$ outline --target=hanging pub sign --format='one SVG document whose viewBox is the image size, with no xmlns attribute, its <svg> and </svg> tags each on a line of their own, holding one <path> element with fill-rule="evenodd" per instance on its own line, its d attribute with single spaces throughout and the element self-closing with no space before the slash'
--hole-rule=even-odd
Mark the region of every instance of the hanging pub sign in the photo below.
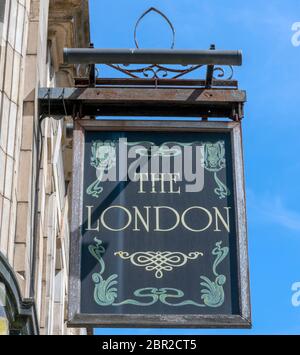
<svg viewBox="0 0 300 355">
<path fill-rule="evenodd" d="M 152 121 L 102 121 L 80 120 L 75 123 L 74 140 L 73 184 L 69 317 L 69 326 L 116 327 L 218 327 L 250 328 L 251 324 L 249 293 L 246 224 L 241 129 L 239 122 Z"/>
</svg>

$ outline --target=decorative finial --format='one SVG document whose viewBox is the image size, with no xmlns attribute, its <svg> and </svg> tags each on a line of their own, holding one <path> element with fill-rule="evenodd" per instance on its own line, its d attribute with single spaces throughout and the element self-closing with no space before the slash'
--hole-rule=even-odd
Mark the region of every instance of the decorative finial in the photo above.
<svg viewBox="0 0 300 355">
<path fill-rule="evenodd" d="M 142 14 L 136 23 L 134 31 L 134 41 L 137 49 L 140 48 L 139 45 L 137 37 L 138 28 L 142 20 L 149 14 L 153 12 L 154 12 L 161 16 L 167 23 L 171 29 L 172 33 L 172 43 L 170 48 L 173 49 L 174 49 L 175 43 L 175 38 L 176 32 L 175 34 L 175 29 L 172 23 L 169 19 L 164 13 L 157 9 L 153 7 L 150 8 Z"/>
</svg>

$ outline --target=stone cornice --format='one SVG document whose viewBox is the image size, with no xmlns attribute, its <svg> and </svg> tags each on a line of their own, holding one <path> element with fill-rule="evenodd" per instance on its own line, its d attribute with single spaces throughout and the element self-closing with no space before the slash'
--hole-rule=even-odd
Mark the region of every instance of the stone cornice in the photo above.
<svg viewBox="0 0 300 355">
<path fill-rule="evenodd" d="M 50 42 L 51 53 L 53 66 L 56 73 L 61 72 L 59 86 L 63 85 L 61 78 L 66 75 L 67 76 L 65 85 L 70 85 L 70 76 L 74 76 L 74 66 L 65 66 L 63 60 L 63 47 L 88 47 L 90 42 L 90 33 L 89 10 L 88 0 L 50 0 L 49 15 L 49 19 L 48 38 Z"/>
</svg>

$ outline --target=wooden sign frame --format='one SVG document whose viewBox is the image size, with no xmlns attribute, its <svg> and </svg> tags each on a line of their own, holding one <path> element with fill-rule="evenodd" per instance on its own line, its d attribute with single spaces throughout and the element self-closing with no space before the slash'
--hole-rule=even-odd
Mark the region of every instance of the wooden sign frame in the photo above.
<svg viewBox="0 0 300 355">
<path fill-rule="evenodd" d="M 70 270 L 68 326 L 73 327 L 119 327 L 124 328 L 129 327 L 154 328 L 251 328 L 251 314 L 248 265 L 248 254 L 244 176 L 241 122 L 170 121 L 112 120 L 76 120 L 75 125 L 73 143 L 73 169 L 72 216 L 70 250 Z M 240 313 L 233 315 L 202 315 L 198 314 L 184 315 L 115 314 L 82 314 L 80 309 L 81 299 L 81 282 L 80 278 L 81 262 L 81 234 L 83 199 L 84 153 L 85 145 L 85 131 L 105 131 L 178 132 L 231 132 L 234 187 L 237 246 L 237 264 Z"/>
</svg>

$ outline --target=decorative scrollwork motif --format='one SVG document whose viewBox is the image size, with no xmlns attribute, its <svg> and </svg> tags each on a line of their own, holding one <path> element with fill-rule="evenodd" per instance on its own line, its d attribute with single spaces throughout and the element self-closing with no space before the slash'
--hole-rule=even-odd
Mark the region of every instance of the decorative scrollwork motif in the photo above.
<svg viewBox="0 0 300 355">
<path fill-rule="evenodd" d="M 225 145 L 225 141 L 219 141 L 215 143 L 207 142 L 194 142 L 190 143 L 172 142 L 166 142 L 158 147 L 152 142 L 143 141 L 139 142 L 127 142 L 127 147 L 137 147 L 136 152 L 138 155 L 148 157 L 154 156 L 165 157 L 174 157 L 182 154 L 182 147 L 196 145 L 202 146 L 204 149 L 204 157 L 202 163 L 207 171 L 212 172 L 217 186 L 214 190 L 215 194 L 221 199 L 228 197 L 231 193 L 228 187 L 220 179 L 217 173 L 226 168 Z M 93 142 L 91 150 L 91 164 L 96 170 L 96 175 L 97 179 L 87 188 L 86 193 L 98 199 L 104 188 L 100 185 L 105 172 L 106 173 L 111 169 L 116 166 L 116 151 L 117 143 L 112 141 L 102 141 L 101 140 Z M 154 147 L 157 149 L 152 149 Z"/>
<path fill-rule="evenodd" d="M 213 272 L 216 277 L 215 281 L 210 281 L 206 276 L 201 276 L 202 281 L 200 285 L 204 288 L 201 291 L 202 295 L 201 297 L 205 305 L 209 307 L 216 308 L 221 306 L 224 302 L 224 298 L 225 298 L 223 286 L 225 285 L 226 281 L 226 275 L 219 275 L 217 271 L 217 266 L 225 259 L 229 252 L 229 247 L 221 247 L 222 242 L 218 242 L 215 249 L 213 249 L 212 253 L 216 258 L 213 265 Z"/>
<path fill-rule="evenodd" d="M 126 145 L 129 147 L 135 147 L 135 153 L 140 156 L 145 157 L 174 157 L 178 156 L 182 154 L 182 151 L 181 146 L 184 146 L 184 144 L 175 142 L 166 142 L 159 146 L 156 146 L 156 144 L 152 142 L 146 141 L 142 141 L 144 142 L 130 142 L 132 143 L 127 142 Z"/>
<path fill-rule="evenodd" d="M 197 69 L 207 68 L 209 64 L 201 65 L 186 64 L 170 65 L 166 66 L 166 63 L 156 63 L 151 61 L 148 63 L 144 63 L 140 65 L 129 65 L 125 63 L 102 64 L 107 68 L 108 67 L 123 74 L 127 77 L 138 79 L 155 79 L 155 84 L 149 80 L 149 85 L 160 86 L 160 79 L 178 79 L 193 73 L 197 79 L 201 79 L 201 74 Z M 144 19 L 153 14 L 159 15 L 165 22 L 170 29 L 171 33 L 170 49 L 174 49 L 176 40 L 176 31 L 174 26 L 170 19 L 160 10 L 154 7 L 150 7 L 139 17 L 134 27 L 133 35 L 135 47 L 137 49 L 141 48 L 138 38 L 139 28 Z M 225 66 L 216 66 L 213 70 L 212 83 L 208 84 L 205 79 L 205 75 L 204 74 L 201 80 L 205 82 L 198 85 L 204 87 L 220 86 L 237 87 L 237 82 L 230 82 L 233 77 L 233 67 L 229 65 Z M 82 77 L 86 77 L 90 74 L 86 66 L 79 66 L 77 68 L 77 76 Z M 96 77 L 98 78 L 99 71 L 96 68 Z M 101 70 L 102 76 L 104 72 Z M 156 25 L 154 29 L 158 28 Z M 154 31 L 150 32 L 153 34 Z"/>
<path fill-rule="evenodd" d="M 146 271 L 155 272 L 155 278 L 159 279 L 163 278 L 165 272 L 173 271 L 174 268 L 178 268 L 183 266 L 190 260 L 196 260 L 199 256 L 203 256 L 204 254 L 200 252 L 192 252 L 187 255 L 179 252 L 171 252 L 167 251 L 163 252 L 159 251 L 155 252 L 151 251 L 145 252 L 137 252 L 130 255 L 128 252 L 119 251 L 113 255 L 118 256 L 124 260 L 130 260 L 132 264 L 136 266 L 145 268 Z"/>
<path fill-rule="evenodd" d="M 103 178 L 104 173 L 109 171 L 111 169 L 116 166 L 116 143 L 112 141 L 97 141 L 93 142 L 91 150 L 92 152 L 91 160 L 91 164 L 96 170 L 96 174 L 97 178 L 87 189 L 86 193 L 94 197 L 98 198 L 101 193 L 102 193 L 103 189 L 100 185 Z"/>
<path fill-rule="evenodd" d="M 154 64 L 138 67 L 132 67 L 127 65 L 113 64 L 106 64 L 108 66 L 129 76 L 129 77 L 137 79 L 143 76 L 144 78 L 157 79 L 167 78 L 172 79 L 178 79 L 183 76 L 193 72 L 203 67 L 203 65 L 194 65 L 179 67 L 168 67 L 164 65 Z"/>
<path fill-rule="evenodd" d="M 225 67 L 215 67 L 214 70 L 213 75 L 214 73 L 214 78 L 215 80 L 217 79 L 230 80 L 233 78 L 234 72 L 233 67 L 231 66 L 227 66 Z M 225 72 L 228 71 L 228 73 Z M 216 72 L 217 75 L 215 75 Z"/>
<path fill-rule="evenodd" d="M 214 282 L 205 276 L 199 278 L 203 281 L 200 283 L 201 289 L 201 297 L 202 303 L 192 300 L 181 300 L 185 295 L 183 291 L 175 288 L 162 288 L 148 287 L 135 290 L 133 293 L 134 298 L 125 300 L 118 302 L 116 301 L 118 297 L 117 281 L 118 275 L 116 274 L 110 275 L 106 280 L 103 276 L 105 269 L 105 265 L 103 257 L 106 251 L 101 241 L 95 238 L 95 245 L 89 245 L 89 251 L 99 263 L 100 267 L 100 272 L 92 274 L 92 278 L 95 284 L 94 295 L 95 302 L 100 306 L 120 306 L 124 305 L 143 306 L 151 306 L 158 302 L 166 305 L 172 307 L 191 306 L 217 308 L 222 306 L 225 299 L 224 286 L 226 282 L 226 276 L 218 274 L 217 269 L 218 265 L 223 262 L 229 252 L 229 247 L 222 247 L 222 242 L 218 242 L 212 252 L 212 255 L 216 256 L 213 266 L 213 273 L 215 277 Z M 196 258 L 196 253 L 192 253 Z"/>
<path fill-rule="evenodd" d="M 216 195 L 218 195 L 221 200 L 229 196 L 231 193 L 227 186 L 219 179 L 217 173 L 225 168 L 226 168 L 225 147 L 225 141 L 219 141 L 216 143 L 210 143 L 208 142 L 204 144 L 204 166 L 207 171 L 214 173 L 214 177 L 217 187 L 214 191 Z"/>
<path fill-rule="evenodd" d="M 103 260 L 103 256 L 106 251 L 102 244 L 102 241 L 95 238 L 95 245 L 90 245 L 88 249 L 91 254 L 98 260 L 100 267 L 99 273 L 94 273 L 92 276 L 94 282 L 96 286 L 94 290 L 94 299 L 96 303 L 100 306 L 108 306 L 112 305 L 117 297 L 117 287 L 116 289 L 118 275 L 114 274 L 109 276 L 106 280 L 103 278 L 103 274 L 105 271 L 105 264 Z"/>
</svg>

